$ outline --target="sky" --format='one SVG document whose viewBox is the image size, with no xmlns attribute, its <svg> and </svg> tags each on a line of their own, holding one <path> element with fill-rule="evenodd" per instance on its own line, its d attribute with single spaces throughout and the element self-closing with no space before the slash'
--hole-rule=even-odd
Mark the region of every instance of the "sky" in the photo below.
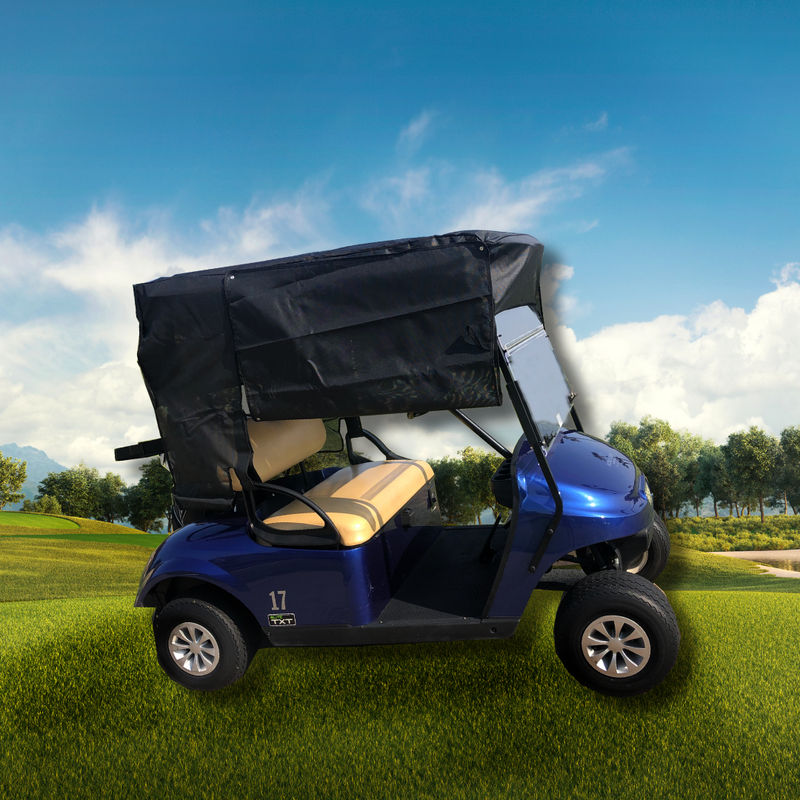
<svg viewBox="0 0 800 800">
<path fill-rule="evenodd" d="M 574 387 L 586 429 L 603 437 L 614 419 L 637 423 L 646 413 L 720 443 L 732 432 L 756 424 L 773 434 L 800 422 L 800 107 L 800 4 L 686 2 L 584 3 L 368 2 L 173 3 L 12 3 L 0 1 L 0 442 L 38 447 L 64 466 L 84 462 L 135 481 L 137 464 L 114 464 L 113 448 L 159 435 L 136 361 L 137 330 L 131 285 L 165 275 L 371 241 L 477 228 L 529 232 L 545 244 L 547 325 Z M 405 439 L 407 455 L 435 458 L 476 441 L 444 422 L 435 436 L 429 422 Z"/>
</svg>

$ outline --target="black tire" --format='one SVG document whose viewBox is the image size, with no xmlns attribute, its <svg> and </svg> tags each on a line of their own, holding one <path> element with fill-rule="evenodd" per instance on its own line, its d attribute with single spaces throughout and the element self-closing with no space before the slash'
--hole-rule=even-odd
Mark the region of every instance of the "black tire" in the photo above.
<svg viewBox="0 0 800 800">
<path fill-rule="evenodd" d="M 667 564 L 670 553 L 670 540 L 669 533 L 663 521 L 659 516 L 655 515 L 652 530 L 651 543 L 642 561 L 635 567 L 627 571 L 632 574 L 636 574 L 652 582 L 659 576 Z"/>
<path fill-rule="evenodd" d="M 676 662 L 680 641 L 680 633 L 674 612 L 662 591 L 644 578 L 626 572 L 602 571 L 588 576 L 577 583 L 563 596 L 556 615 L 554 633 L 556 653 L 570 674 L 584 686 L 604 694 L 620 697 L 632 696 L 649 691 L 664 680 Z M 616 651 L 621 649 L 629 658 Z M 612 642 L 610 649 L 604 642 Z"/>
<path fill-rule="evenodd" d="M 153 627 L 158 661 L 165 672 L 171 679 L 188 689 L 204 691 L 213 691 L 229 686 L 243 676 L 255 652 L 253 640 L 247 634 L 247 629 L 230 609 L 223 610 L 204 600 L 186 597 L 173 600 L 153 616 Z"/>
</svg>

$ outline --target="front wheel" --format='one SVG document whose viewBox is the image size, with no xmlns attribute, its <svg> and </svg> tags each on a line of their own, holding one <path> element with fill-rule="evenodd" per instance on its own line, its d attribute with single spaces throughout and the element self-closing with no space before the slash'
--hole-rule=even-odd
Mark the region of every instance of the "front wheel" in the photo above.
<svg viewBox="0 0 800 800">
<path fill-rule="evenodd" d="M 658 516 L 654 515 L 651 543 L 648 549 L 643 555 L 641 561 L 627 571 L 633 574 L 637 574 L 652 582 L 659 576 L 667 564 L 670 552 L 670 540 L 669 533 L 662 519 Z"/>
<path fill-rule="evenodd" d="M 242 677 L 254 653 L 244 626 L 231 614 L 203 600 L 192 598 L 180 598 L 170 602 L 152 618 L 158 662 L 172 680 L 189 689 L 207 691 L 224 688 Z"/>
<path fill-rule="evenodd" d="M 676 662 L 680 640 L 680 634 L 674 612 L 662 591 L 644 578 L 626 572 L 602 571 L 588 576 L 576 584 L 563 596 L 556 615 L 554 633 L 556 653 L 572 676 L 585 686 L 601 693 L 620 697 L 637 695 L 648 691 L 663 681 Z"/>
</svg>

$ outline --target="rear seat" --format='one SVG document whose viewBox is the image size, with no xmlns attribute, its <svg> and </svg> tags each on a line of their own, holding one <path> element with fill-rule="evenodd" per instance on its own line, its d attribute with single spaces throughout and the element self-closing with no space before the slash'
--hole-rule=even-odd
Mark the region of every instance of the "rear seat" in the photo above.
<svg viewBox="0 0 800 800">
<path fill-rule="evenodd" d="M 342 469 L 304 493 L 327 514 L 338 530 L 343 546 L 354 546 L 366 542 L 403 509 L 416 492 L 423 488 L 433 476 L 432 468 L 423 461 L 394 460 L 356 465 Z M 262 482 L 266 482 L 290 467 L 318 452 L 326 442 L 326 430 L 322 420 L 291 420 L 281 421 L 247 422 L 253 453 L 253 466 Z M 289 532 L 324 528 L 324 521 L 307 506 L 296 499 L 263 521 L 274 529 Z M 241 484 L 231 470 L 231 480 L 234 491 L 241 491 Z"/>
<path fill-rule="evenodd" d="M 340 534 L 342 545 L 353 546 L 366 542 L 399 513 L 417 491 L 423 488 L 433 476 L 433 471 L 425 461 L 391 461 L 361 464 L 342 469 L 306 492 L 305 496 L 312 500 L 330 517 Z M 286 531 L 321 529 L 324 525 L 322 519 L 300 501 L 294 501 L 265 520 L 270 527 Z"/>
</svg>

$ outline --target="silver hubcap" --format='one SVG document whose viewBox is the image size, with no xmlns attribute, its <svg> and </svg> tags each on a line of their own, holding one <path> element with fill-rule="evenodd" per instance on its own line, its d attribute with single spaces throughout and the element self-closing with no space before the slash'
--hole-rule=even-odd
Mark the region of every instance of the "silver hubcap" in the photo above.
<svg viewBox="0 0 800 800">
<path fill-rule="evenodd" d="M 219 660 L 219 648 L 216 640 L 210 631 L 200 624 L 192 622 L 185 622 L 176 626 L 172 631 L 169 637 L 169 648 L 170 654 L 175 663 L 185 672 L 194 676 L 207 675 L 215 669 Z"/>
<path fill-rule="evenodd" d="M 614 678 L 625 678 L 634 675 L 642 670 L 650 660 L 651 650 L 649 638 L 643 628 L 636 622 L 626 617 L 617 615 L 607 615 L 594 620 L 584 630 L 581 641 L 582 652 L 588 663 L 601 674 Z"/>
</svg>

